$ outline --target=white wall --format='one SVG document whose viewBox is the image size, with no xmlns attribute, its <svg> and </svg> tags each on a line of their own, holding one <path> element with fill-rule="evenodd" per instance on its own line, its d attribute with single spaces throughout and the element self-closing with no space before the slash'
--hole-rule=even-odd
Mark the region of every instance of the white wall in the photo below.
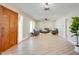
<svg viewBox="0 0 79 59">
<path fill-rule="evenodd" d="M 57 34 L 60 36 L 64 38 L 65 38 L 65 18 L 63 18 L 65 17 L 61 18 L 56 21 L 56 26 L 55 24 L 56 28 L 58 28 L 59 33 Z"/>
<path fill-rule="evenodd" d="M 18 21 L 19 19 L 18 24 L 18 43 L 20 43 L 23 39 L 23 16 L 19 14 L 18 17 Z"/>
<path fill-rule="evenodd" d="M 76 37 L 71 37 L 72 33 L 68 30 L 70 30 L 69 27 L 72 22 L 72 21 L 71 17 L 74 16 L 79 16 L 78 11 L 78 9 L 76 9 L 74 10 L 69 12 L 68 15 L 65 16 L 61 18 L 56 21 L 56 27 L 58 28 L 59 32 L 59 36 L 60 36 L 67 39 L 67 40 L 73 44 L 76 44 Z"/>
<path fill-rule="evenodd" d="M 19 19 L 18 24 L 18 43 L 19 43 L 26 39 L 30 36 L 30 18 L 28 17 L 24 14 L 19 14 L 18 19 Z"/>
<path fill-rule="evenodd" d="M 56 24 L 52 21 L 37 21 L 36 24 L 36 28 L 38 29 L 42 29 L 46 28 L 53 29 L 54 28 L 54 24 Z"/>
<path fill-rule="evenodd" d="M 27 39 L 30 35 L 30 24 L 31 18 L 27 17 L 29 16 L 24 16 L 23 23 L 23 39 Z"/>
</svg>

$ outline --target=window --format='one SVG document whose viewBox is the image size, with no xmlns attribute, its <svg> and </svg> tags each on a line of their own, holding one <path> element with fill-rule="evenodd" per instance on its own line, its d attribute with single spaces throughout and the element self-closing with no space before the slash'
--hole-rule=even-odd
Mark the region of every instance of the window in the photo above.
<svg viewBox="0 0 79 59">
<path fill-rule="evenodd" d="M 30 32 L 33 32 L 33 29 L 35 29 L 35 21 L 31 20 L 30 23 Z"/>
</svg>

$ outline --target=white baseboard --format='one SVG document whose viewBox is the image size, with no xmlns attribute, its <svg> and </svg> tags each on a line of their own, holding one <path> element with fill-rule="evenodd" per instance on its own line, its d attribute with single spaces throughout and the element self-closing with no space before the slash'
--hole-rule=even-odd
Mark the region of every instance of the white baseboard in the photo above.
<svg viewBox="0 0 79 59">
<path fill-rule="evenodd" d="M 29 39 L 30 37 L 29 35 L 27 38 L 26 36 L 23 40 Z"/>
<path fill-rule="evenodd" d="M 68 39 L 68 40 L 71 44 L 75 44 L 74 43 L 72 40 Z"/>
<path fill-rule="evenodd" d="M 71 40 L 60 35 L 57 36 L 59 36 L 66 40 L 72 44 L 73 44 L 75 43 Z"/>
<path fill-rule="evenodd" d="M 22 40 L 22 41 L 17 44 L 19 44 L 26 40 L 30 38 L 30 36 L 26 37 Z"/>
</svg>

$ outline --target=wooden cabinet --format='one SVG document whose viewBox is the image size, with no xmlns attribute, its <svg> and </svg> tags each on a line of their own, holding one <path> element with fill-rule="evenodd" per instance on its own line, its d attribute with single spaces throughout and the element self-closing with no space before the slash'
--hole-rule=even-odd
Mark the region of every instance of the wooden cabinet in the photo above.
<svg viewBox="0 0 79 59">
<path fill-rule="evenodd" d="M 18 25 L 18 14 L 13 11 L 10 10 L 2 6 L 0 6 L 0 52 L 4 51 L 14 45 L 17 44 L 17 39 L 18 33 L 17 35 L 18 27 L 17 29 Z"/>
</svg>

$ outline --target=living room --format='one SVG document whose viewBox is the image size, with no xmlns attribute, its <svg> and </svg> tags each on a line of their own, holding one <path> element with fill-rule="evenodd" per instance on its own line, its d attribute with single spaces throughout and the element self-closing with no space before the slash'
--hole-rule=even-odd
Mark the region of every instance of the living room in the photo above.
<svg viewBox="0 0 79 59">
<path fill-rule="evenodd" d="M 70 30 L 69 27 L 72 22 L 72 18 L 73 16 L 78 17 L 79 15 L 79 11 L 78 13 L 79 7 L 78 9 L 79 5 L 79 4 L 75 3 L 48 3 L 43 4 L 41 3 L 21 3 L 23 4 L 14 3 L 10 4 L 12 3 L 4 3 L 0 5 L 7 7 L 5 8 L 7 8 L 12 10 L 18 13 L 18 37 L 17 35 L 18 39 L 17 44 L 13 46 L 9 49 L 1 53 L 4 54 L 17 54 L 15 55 L 21 54 L 22 56 L 22 54 L 26 55 L 30 54 L 30 55 L 34 54 L 32 55 L 36 54 L 34 55 L 45 54 L 60 54 L 58 55 L 62 54 L 60 55 L 67 54 L 71 54 L 69 55 L 75 54 L 75 55 L 77 54 L 74 49 L 74 45 L 76 44 L 76 37 L 71 37 L 72 33 L 68 30 Z M 4 7 L 3 9 L 5 9 Z M 26 7 L 28 8 L 25 8 Z M 20 45 L 17 45 L 18 44 Z"/>
</svg>

